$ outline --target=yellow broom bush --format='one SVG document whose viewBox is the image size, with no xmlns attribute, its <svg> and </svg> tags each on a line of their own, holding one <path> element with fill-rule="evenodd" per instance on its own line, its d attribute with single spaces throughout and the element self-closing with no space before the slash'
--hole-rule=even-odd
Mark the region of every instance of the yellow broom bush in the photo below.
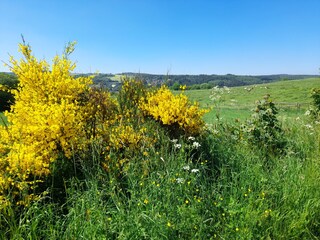
<svg viewBox="0 0 320 240">
<path fill-rule="evenodd" d="M 66 161 L 77 154 L 84 159 L 90 159 L 88 152 L 93 144 L 99 144 L 101 165 L 107 170 L 111 170 L 108 165 L 115 159 L 115 166 L 121 167 L 135 155 L 143 153 L 147 157 L 149 152 L 157 142 L 155 130 L 151 129 L 146 118 L 158 121 L 163 125 L 188 135 L 196 135 L 200 133 L 204 124 L 202 117 L 208 110 L 200 110 L 198 104 L 192 104 L 185 95 L 181 94 L 176 96 L 167 88 L 163 86 L 156 91 L 148 91 L 142 81 L 125 78 L 117 99 L 112 97 L 110 93 L 106 91 L 92 88 L 92 77 L 83 77 L 75 78 L 71 73 L 76 66 L 68 58 L 69 54 L 73 52 L 75 43 L 68 44 L 62 56 L 56 56 L 51 65 L 44 60 L 37 60 L 32 54 L 30 46 L 25 44 L 18 45 L 24 58 L 18 61 L 13 58 L 9 59 L 11 70 L 17 75 L 19 82 L 17 89 L 11 91 L 15 98 L 15 102 L 10 111 L 5 113 L 9 123 L 7 126 L 0 126 L 0 210 L 12 203 L 26 205 L 31 201 L 38 198 L 41 193 L 36 190 L 40 182 L 44 181 L 51 172 L 51 167 L 57 160 Z"/>
<path fill-rule="evenodd" d="M 78 140 L 84 133 L 83 128 L 84 120 L 83 122 L 82 106 L 79 102 L 83 94 L 88 90 L 92 80 L 88 77 L 74 78 L 70 73 L 76 66 L 68 59 L 68 55 L 74 50 L 74 43 L 72 43 L 66 49 L 62 57 L 56 56 L 53 60 L 52 67 L 44 60 L 38 61 L 32 54 L 30 46 L 25 44 L 19 44 L 21 54 L 25 57 L 19 61 L 12 58 L 10 59 L 11 69 L 17 76 L 19 80 L 19 84 L 17 89 L 13 91 L 15 102 L 10 112 L 5 113 L 8 119 L 9 125 L 0 127 L 0 204 L 8 202 L 8 198 L 13 199 L 21 199 L 17 203 L 27 204 L 30 199 L 30 189 L 34 188 L 40 180 L 49 174 L 49 167 L 51 163 L 57 159 L 58 154 L 62 152 L 66 158 L 71 157 L 72 150 L 77 148 Z"/>
<path fill-rule="evenodd" d="M 188 135 L 196 135 L 200 133 L 204 125 L 204 121 L 202 119 L 203 115 L 208 112 L 208 110 L 200 109 L 197 103 L 192 104 L 184 94 L 175 95 L 165 86 L 163 86 L 155 92 L 149 92 L 146 98 L 141 100 L 140 105 L 141 110 L 143 111 L 145 115 L 150 116 L 164 125 L 174 128 L 178 128 Z"/>
</svg>

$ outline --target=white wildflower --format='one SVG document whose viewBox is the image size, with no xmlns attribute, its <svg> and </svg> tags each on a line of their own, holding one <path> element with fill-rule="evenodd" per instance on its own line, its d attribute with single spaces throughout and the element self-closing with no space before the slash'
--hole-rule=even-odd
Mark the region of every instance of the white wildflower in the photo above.
<svg viewBox="0 0 320 240">
<path fill-rule="evenodd" d="M 196 142 L 193 142 L 193 143 L 192 147 L 197 149 L 201 146 L 200 143 Z"/>
<path fill-rule="evenodd" d="M 309 129 L 313 129 L 312 125 L 310 124 L 306 124 L 305 127 Z"/>
<path fill-rule="evenodd" d="M 215 135 L 218 135 L 219 133 L 219 131 L 215 129 L 211 132 Z"/>
<path fill-rule="evenodd" d="M 190 166 L 186 165 L 187 166 L 183 166 L 183 170 L 189 171 L 190 170 Z"/>
<path fill-rule="evenodd" d="M 192 169 L 191 172 L 194 173 L 198 173 L 199 171 L 199 169 Z"/>
<path fill-rule="evenodd" d="M 304 115 L 308 116 L 312 113 L 311 112 L 310 110 L 307 110 Z"/>
<path fill-rule="evenodd" d="M 194 141 L 195 139 L 195 138 L 191 136 L 187 138 L 189 139 L 187 140 Z"/>
<path fill-rule="evenodd" d="M 178 141 L 178 139 L 173 139 L 169 141 L 173 142 L 175 145 Z"/>
<path fill-rule="evenodd" d="M 180 184 L 184 183 L 185 180 L 182 178 L 177 178 L 176 181 L 179 185 Z"/>
<path fill-rule="evenodd" d="M 176 149 L 180 149 L 182 145 L 180 144 L 174 144 L 174 148 Z"/>
</svg>

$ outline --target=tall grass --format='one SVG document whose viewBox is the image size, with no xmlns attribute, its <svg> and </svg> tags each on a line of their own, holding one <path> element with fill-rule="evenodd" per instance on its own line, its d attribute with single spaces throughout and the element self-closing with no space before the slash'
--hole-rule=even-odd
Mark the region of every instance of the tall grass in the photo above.
<svg viewBox="0 0 320 240">
<path fill-rule="evenodd" d="M 34 203 L 18 215 L 9 215 L 10 219 L 1 216 L 1 238 L 20 239 L 226 239 L 318 239 L 320 235 L 320 194 L 318 182 L 320 178 L 319 147 L 319 131 L 315 128 L 311 131 L 306 130 L 305 123 L 300 120 L 284 122 L 289 149 L 286 154 L 273 158 L 267 162 L 260 150 L 238 140 L 234 125 L 222 123 L 215 126 L 215 132 L 194 140 L 179 139 L 176 144 L 181 144 L 181 149 L 163 135 L 161 150 L 154 149 L 147 158 L 133 156 L 125 172 L 119 174 L 104 172 L 97 166 L 86 172 L 87 177 L 82 180 L 72 178 L 66 182 L 67 194 L 65 203 L 59 204 L 48 197 Z M 189 151 L 195 140 L 200 143 L 199 151 Z M 100 157 L 93 151 L 92 158 Z M 145 173 L 143 169 L 150 169 Z"/>
</svg>

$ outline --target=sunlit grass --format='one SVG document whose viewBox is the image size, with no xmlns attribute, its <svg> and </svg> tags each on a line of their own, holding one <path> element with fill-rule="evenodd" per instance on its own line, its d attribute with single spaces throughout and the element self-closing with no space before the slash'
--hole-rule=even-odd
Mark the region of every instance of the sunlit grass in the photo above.
<svg viewBox="0 0 320 240">
<path fill-rule="evenodd" d="M 230 93 L 223 95 L 219 103 L 216 107 L 210 99 L 210 95 L 212 94 L 212 90 L 189 90 L 184 93 L 192 100 L 198 101 L 201 107 L 208 108 L 213 106 L 213 110 L 205 116 L 206 121 L 211 122 L 215 120 L 217 114 L 223 119 L 229 121 L 233 121 L 236 119 L 245 119 L 251 115 L 250 110 L 254 107 L 257 100 L 262 99 L 265 95 L 270 94 L 272 101 L 275 102 L 280 111 L 280 115 L 286 116 L 297 117 L 309 107 L 311 103 L 311 89 L 320 86 L 320 78 L 288 81 L 282 81 L 273 83 L 249 86 L 238 87 L 230 88 Z"/>
</svg>

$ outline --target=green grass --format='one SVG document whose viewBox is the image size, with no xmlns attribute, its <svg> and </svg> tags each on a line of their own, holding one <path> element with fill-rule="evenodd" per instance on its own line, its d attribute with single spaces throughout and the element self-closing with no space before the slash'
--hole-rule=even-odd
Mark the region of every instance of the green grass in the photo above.
<svg viewBox="0 0 320 240">
<path fill-rule="evenodd" d="M 267 163 L 259 150 L 234 139 L 226 126 L 216 127 L 217 133 L 204 139 L 196 138 L 201 144 L 198 154 L 189 154 L 188 150 L 193 141 L 179 139 L 182 145 L 181 149 L 175 149 L 172 142 L 164 140 L 159 152 L 150 152 L 150 157 L 133 156 L 125 171 L 121 176 L 99 170 L 91 172 L 85 180 L 70 179 L 65 182 L 67 190 L 67 200 L 62 206 L 41 201 L 35 203 L 25 210 L 16 220 L 8 221 L 11 225 L 5 231 L 1 231 L 0 238 L 19 239 L 220 239 L 318 239 L 320 235 L 320 192 L 318 186 L 320 171 L 318 144 L 319 133 L 310 135 L 303 127 L 303 123 L 290 121 L 286 124 L 291 129 L 285 136 L 293 141 L 289 144 L 290 154 L 280 157 L 276 156 Z M 150 172 L 143 173 L 141 166 L 148 166 Z M 191 172 L 195 168 L 198 172 Z"/>
<path fill-rule="evenodd" d="M 123 76 L 121 75 L 115 75 L 109 79 L 113 80 L 111 81 L 121 81 L 121 80 Z"/>
<path fill-rule="evenodd" d="M 262 99 L 266 94 L 270 94 L 272 99 L 280 110 L 280 116 L 285 116 L 296 117 L 302 114 L 309 106 L 311 102 L 311 89 L 320 86 L 320 79 L 318 78 L 288 81 L 282 81 L 274 83 L 250 86 L 230 88 L 231 92 L 228 94 L 226 93 L 222 95 L 221 102 L 215 107 L 210 97 L 212 90 L 189 90 L 184 93 L 193 101 L 198 101 L 201 107 L 213 107 L 213 111 L 204 118 L 209 122 L 214 121 L 217 111 L 221 117 L 229 121 L 232 121 L 237 118 L 244 119 L 251 115 L 250 111 L 254 106 L 256 101 Z M 245 89 L 252 89 L 249 91 Z"/>
</svg>

